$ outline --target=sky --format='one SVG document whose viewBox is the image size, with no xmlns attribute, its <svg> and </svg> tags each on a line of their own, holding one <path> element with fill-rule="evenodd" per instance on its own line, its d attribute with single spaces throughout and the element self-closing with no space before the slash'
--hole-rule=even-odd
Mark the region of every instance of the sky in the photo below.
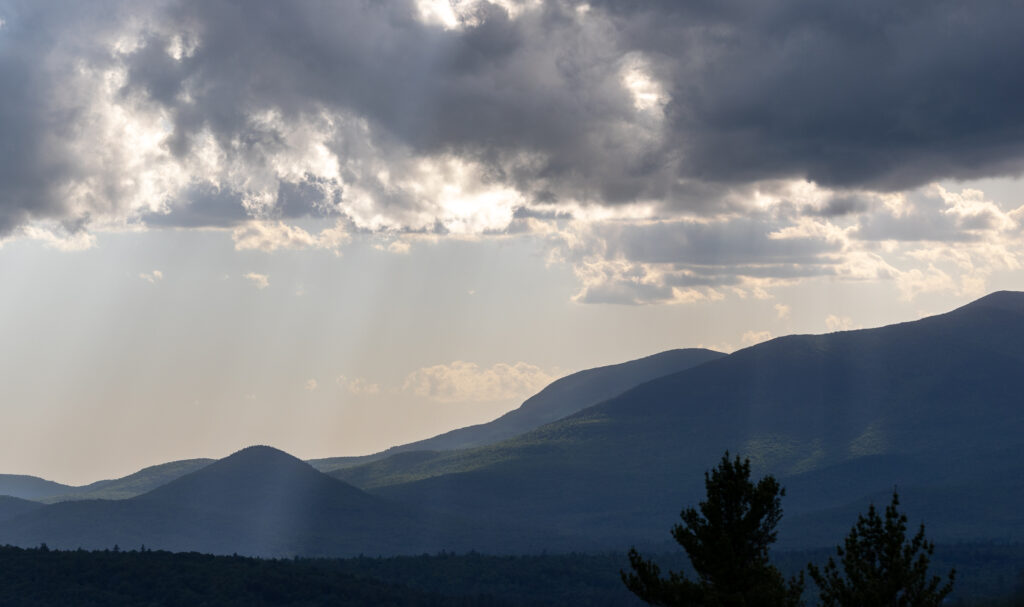
<svg viewBox="0 0 1024 607">
<path fill-rule="evenodd" d="M 830 3 L 802 0 L 718 1 L 402 0 L 92 1 L 0 0 L 0 470 L 81 485 L 173 459 L 221 457 L 250 444 L 270 444 L 305 458 L 369 453 L 496 417 L 564 374 L 685 346 L 730 352 L 782 335 L 874 327 L 947 311 L 997 289 L 1024 289 L 1024 50 L 1019 33 L 1024 4 L 984 0 Z"/>
</svg>

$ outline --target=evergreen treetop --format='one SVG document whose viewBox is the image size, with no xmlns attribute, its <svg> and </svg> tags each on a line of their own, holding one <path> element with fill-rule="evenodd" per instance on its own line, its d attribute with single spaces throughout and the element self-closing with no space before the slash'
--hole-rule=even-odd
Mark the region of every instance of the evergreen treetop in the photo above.
<svg viewBox="0 0 1024 607">
<path fill-rule="evenodd" d="M 907 516 L 898 510 L 899 502 L 898 494 L 894 492 L 890 505 L 886 508 L 883 520 L 872 503 L 866 516 L 862 514 L 841 547 L 837 547 L 837 556 L 841 559 L 842 573 L 834 559 L 830 557 L 823 571 L 812 565 L 808 565 L 809 574 L 819 588 L 821 607 L 936 607 L 952 592 L 955 570 L 949 572 L 946 583 L 938 576 L 929 577 L 928 568 L 935 544 L 925 540 L 924 524 L 913 538 L 907 539 Z"/>
<path fill-rule="evenodd" d="M 629 555 L 632 573 L 621 573 L 624 582 L 631 591 L 650 604 L 716 607 L 774 606 L 787 607 L 799 605 L 803 586 L 802 575 L 787 582 L 769 560 L 769 547 L 776 539 L 776 527 L 782 516 L 781 501 L 784 491 L 774 477 L 766 476 L 755 483 L 750 480 L 751 471 L 749 459 L 731 459 L 727 451 L 718 466 L 705 474 L 706 499 L 699 503 L 699 511 L 691 507 L 681 511 L 682 524 L 674 525 L 672 535 L 687 553 L 697 574 L 695 581 L 678 572 L 669 572 L 668 578 L 661 578 L 660 568 L 631 548 Z"/>
</svg>

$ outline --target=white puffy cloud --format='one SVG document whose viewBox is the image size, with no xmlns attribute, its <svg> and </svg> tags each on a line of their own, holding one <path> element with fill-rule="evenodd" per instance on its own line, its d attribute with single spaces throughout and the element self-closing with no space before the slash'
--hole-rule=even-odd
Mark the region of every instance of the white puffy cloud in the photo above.
<svg viewBox="0 0 1024 607">
<path fill-rule="evenodd" d="M 339 222 L 333 227 L 325 229 L 316 234 L 312 234 L 300 227 L 288 225 L 281 221 L 249 221 L 233 229 L 232 234 L 236 250 L 256 250 L 271 252 L 281 249 L 319 248 L 336 251 L 351 239 L 343 224 Z"/>
<path fill-rule="evenodd" d="M 412 248 L 410 244 L 407 240 L 397 239 L 388 244 L 385 250 L 391 253 L 398 254 L 408 254 Z"/>
<path fill-rule="evenodd" d="M 455 360 L 451 363 L 421 368 L 408 375 L 403 384 L 403 390 L 411 392 L 421 397 L 443 402 L 482 402 L 519 399 L 524 399 L 532 395 L 557 378 L 537 366 L 522 362 L 510 364 L 499 363 L 485 369 L 474 363 Z"/>
<path fill-rule="evenodd" d="M 847 316 L 828 315 L 825 320 L 825 324 L 828 331 L 832 332 L 841 331 L 845 331 L 853 329 L 854 327 L 852 318 Z"/>
<path fill-rule="evenodd" d="M 775 288 L 815 279 L 868 282 L 891 281 L 906 300 L 923 293 L 944 291 L 966 296 L 984 293 L 988 277 L 994 270 L 1019 270 L 1024 242 L 1024 207 L 1009 209 L 988 199 L 977 188 L 954 191 L 935 184 L 902 195 L 851 194 L 858 202 L 853 211 L 821 209 L 840 194 L 806 183 L 778 183 L 748 192 L 747 213 L 712 217 L 658 217 L 649 209 L 610 218 L 574 216 L 567 220 L 539 215 L 528 218 L 549 228 L 530 230 L 550 246 L 549 263 L 570 264 L 581 286 L 574 298 L 577 302 L 630 304 L 685 303 L 718 299 L 728 296 L 769 298 Z"/>
<path fill-rule="evenodd" d="M 897 284 L 900 290 L 902 298 L 909 301 L 920 294 L 935 292 L 956 292 L 956 281 L 946 272 L 930 263 L 926 268 L 912 268 L 899 274 L 897 278 Z"/>
<path fill-rule="evenodd" d="M 145 273 L 140 273 L 139 278 L 149 283 L 153 284 L 163 279 L 163 273 L 159 270 L 152 270 L 151 272 Z"/>
<path fill-rule="evenodd" d="M 48 247 L 62 251 L 81 251 L 90 249 L 96 246 L 97 239 L 95 235 L 83 230 L 70 232 L 60 228 L 49 229 L 36 225 L 24 226 L 21 231 L 26 238 L 42 242 Z"/>
<path fill-rule="evenodd" d="M 757 331 L 751 330 L 743 333 L 741 337 L 741 342 L 746 346 L 752 345 L 766 341 L 772 338 L 772 335 L 770 331 Z"/>
<path fill-rule="evenodd" d="M 789 318 L 791 311 L 791 306 L 784 304 L 779 303 L 774 305 L 777 316 L 780 320 Z"/>
<path fill-rule="evenodd" d="M 267 288 L 269 285 L 269 277 L 266 275 L 253 272 L 250 272 L 243 275 L 244 278 L 248 280 L 257 288 L 261 290 Z"/>
<path fill-rule="evenodd" d="M 836 275 L 845 245 L 845 231 L 829 228 L 811 229 L 786 217 L 762 213 L 755 217 L 729 216 L 717 219 L 680 218 L 674 219 L 617 218 L 613 220 L 573 221 L 548 239 L 553 249 L 552 260 L 571 263 L 581 286 L 575 301 L 587 303 L 619 303 L 623 304 L 678 303 L 721 299 L 726 288 L 740 295 L 768 296 L 764 287 L 816 276 Z"/>
</svg>

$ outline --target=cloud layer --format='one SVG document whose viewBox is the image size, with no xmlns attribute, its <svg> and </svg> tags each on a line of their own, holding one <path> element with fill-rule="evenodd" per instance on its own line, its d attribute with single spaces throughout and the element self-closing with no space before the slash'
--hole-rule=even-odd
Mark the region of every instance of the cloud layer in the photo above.
<svg viewBox="0 0 1024 607">
<path fill-rule="evenodd" d="M 1021 213 L 969 193 L 935 194 L 934 181 L 1020 174 L 1024 157 L 1024 51 L 1016 24 L 1024 20 L 1024 5 L 1000 2 L 862 2 L 850 5 L 784 0 L 748 2 L 486 1 L 277 2 L 213 3 L 195 0 L 63 2 L 1 0 L 0 19 L 0 239 L 20 234 L 69 249 L 91 246 L 93 230 L 170 227 L 230 229 L 237 249 L 342 248 L 356 232 L 480 236 L 528 233 L 548 240 L 553 258 L 572 264 L 581 282 L 580 302 L 651 303 L 713 297 L 732 287 L 754 293 L 781 282 L 817 277 L 898 280 L 908 296 L 936 287 L 969 289 L 950 277 L 951 267 L 1016 266 Z M 328 227 L 312 232 L 295 224 L 315 219 Z"/>
</svg>

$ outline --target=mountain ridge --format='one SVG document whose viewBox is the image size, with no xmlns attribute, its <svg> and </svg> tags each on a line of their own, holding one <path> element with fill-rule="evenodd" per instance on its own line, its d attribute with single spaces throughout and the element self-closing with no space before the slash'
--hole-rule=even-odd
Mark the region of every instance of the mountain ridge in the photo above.
<svg viewBox="0 0 1024 607">
<path fill-rule="evenodd" d="M 679 348 L 620 363 L 583 370 L 556 380 L 525 401 L 517 408 L 489 422 L 455 429 L 430 438 L 393 447 L 373 455 L 309 460 L 315 467 L 324 472 L 375 461 L 404 452 L 423 451 L 447 451 L 484 445 L 504 440 L 574 413 L 651 379 L 700 365 L 727 355 L 703 348 Z"/>
<path fill-rule="evenodd" d="M 510 437 L 571 413 L 649 378 L 697 365 L 726 355 L 699 347 L 669 350 L 626 362 L 583 370 L 556 380 L 528 399 L 518 408 L 486 423 L 456 429 L 431 438 L 402 445 L 372 455 L 312 459 L 306 461 L 322 472 L 376 460 L 399 453 L 433 449 L 450 450 L 464 443 L 487 443 Z M 98 499 L 126 499 L 139 495 L 216 461 L 207 457 L 172 461 L 143 468 L 136 472 L 116 479 L 106 479 L 79 486 L 64 485 L 32 476 L 0 475 L 0 494 L 49 503 L 73 500 Z M 560 397 L 567 402 L 556 402 Z"/>
<path fill-rule="evenodd" d="M 253 445 L 141 495 L 121 500 L 77 500 L 39 506 L 0 520 L 0 543 L 32 547 L 42 542 L 58 549 L 101 549 L 115 546 L 146 546 L 154 549 L 230 554 L 235 553 L 267 557 L 385 555 L 488 548 L 504 543 L 528 551 L 544 539 L 527 529 L 513 529 L 468 517 L 455 518 L 419 508 L 413 509 L 363 491 L 315 470 L 307 463 L 273 447 Z"/>
<path fill-rule="evenodd" d="M 0 495 L 4 495 L 29 500 L 36 500 L 74 490 L 75 487 L 33 476 L 16 474 L 0 474 Z"/>
<path fill-rule="evenodd" d="M 430 501 L 443 494 L 449 506 L 463 511 L 487 510 L 498 519 L 523 511 L 553 527 L 587 533 L 587 520 L 606 520 L 608 529 L 621 531 L 620 542 L 654 532 L 639 521 L 660 517 L 669 523 L 681 505 L 699 500 L 702 474 L 727 449 L 751 457 L 757 469 L 785 477 L 884 455 L 926 461 L 929 470 L 959 469 L 960 480 L 968 480 L 971 466 L 957 468 L 957 458 L 966 458 L 980 468 L 999 466 L 998 450 L 1023 450 L 1024 420 L 1019 394 L 1024 393 L 1024 295 L 1020 293 L 998 293 L 941 315 L 882 327 L 817 335 L 788 335 L 744 349 L 696 368 L 652 380 L 564 419 L 487 448 L 421 456 L 412 467 L 390 466 L 386 460 L 334 473 L 378 494 L 405 501 Z M 874 491 L 892 487 L 892 476 L 885 468 L 864 464 Z M 860 499 L 838 481 L 836 503 Z M 814 496 L 807 492 L 790 495 L 794 511 L 806 510 L 801 501 Z M 977 518 L 971 522 L 983 537 L 998 532 Z M 524 497 L 541 494 L 553 500 L 548 505 Z"/>
<path fill-rule="evenodd" d="M 492 445 L 447 451 L 405 451 L 374 462 L 333 471 L 330 479 L 305 462 L 270 447 L 250 447 L 130 500 L 66 502 L 42 507 L 0 522 L 0 541 L 35 545 L 40 541 L 71 546 L 145 541 L 146 545 L 267 555 L 340 555 L 348 551 L 386 554 L 444 549 L 505 551 L 606 549 L 663 542 L 681 507 L 701 500 L 704 473 L 727 450 L 750 458 L 757 474 L 773 473 L 788 488 L 779 542 L 796 549 L 836 543 L 848 530 L 853 514 L 899 485 L 929 524 L 929 536 L 941 540 L 1024 539 L 1024 522 L 1017 500 L 1024 492 L 1024 293 L 994 293 L 944 314 L 878 328 L 777 338 L 672 374 L 657 377 L 561 419 Z"/>
</svg>

